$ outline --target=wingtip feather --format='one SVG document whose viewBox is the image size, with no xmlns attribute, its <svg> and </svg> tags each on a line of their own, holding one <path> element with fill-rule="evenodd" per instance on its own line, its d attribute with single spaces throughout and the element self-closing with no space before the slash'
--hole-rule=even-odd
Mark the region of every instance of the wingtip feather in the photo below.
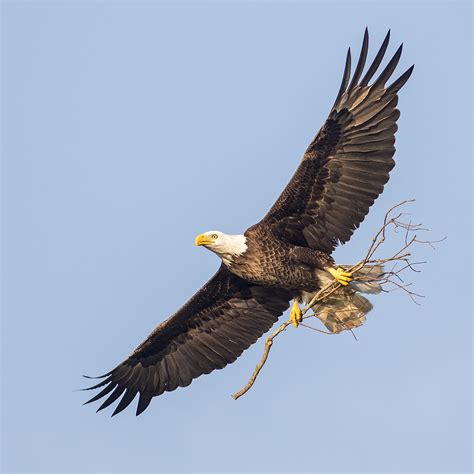
<svg viewBox="0 0 474 474">
<path fill-rule="evenodd" d="M 115 387 L 115 389 L 96 411 L 97 412 L 98 412 L 106 408 L 119 398 L 125 390 L 125 386 L 121 386 L 119 385 Z"/>
<path fill-rule="evenodd" d="M 380 75 L 375 81 L 372 87 L 374 91 L 375 90 L 381 87 L 383 88 L 388 80 L 391 76 L 397 66 L 401 56 L 403 49 L 403 42 L 398 48 L 395 53 L 392 57 L 389 62 Z"/>
<path fill-rule="evenodd" d="M 150 394 L 142 392 L 141 391 L 136 411 L 136 416 L 138 416 L 146 410 L 146 409 L 149 405 L 153 397 Z"/>
<path fill-rule="evenodd" d="M 348 88 L 348 92 L 352 90 L 357 84 L 360 78 L 366 62 L 368 50 L 369 42 L 369 37 L 367 27 L 364 36 L 363 41 L 360 52 L 359 59 L 356 66 L 353 77 Z"/>
<path fill-rule="evenodd" d="M 104 378 L 111 374 L 111 372 L 108 372 L 108 373 L 98 376 L 92 376 L 84 375 L 83 373 L 82 377 L 89 379 L 99 379 Z"/>
<path fill-rule="evenodd" d="M 384 56 L 390 40 L 390 29 L 389 29 L 383 41 L 381 46 L 368 70 L 362 80 L 360 84 L 363 87 L 367 86 L 367 85 L 372 78 L 376 71 L 380 65 Z"/>
<path fill-rule="evenodd" d="M 389 86 L 387 88 L 385 94 L 396 94 L 405 84 L 409 79 L 410 78 L 415 66 L 414 64 L 408 68 L 404 73 Z"/>
</svg>

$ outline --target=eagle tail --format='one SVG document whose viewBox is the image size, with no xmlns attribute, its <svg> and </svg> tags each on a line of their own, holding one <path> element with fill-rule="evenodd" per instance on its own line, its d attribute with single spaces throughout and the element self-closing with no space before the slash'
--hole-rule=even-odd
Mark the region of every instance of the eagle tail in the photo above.
<svg viewBox="0 0 474 474">
<path fill-rule="evenodd" d="M 352 275 L 354 279 L 350 285 L 341 287 L 328 298 L 314 308 L 317 316 L 325 326 L 332 333 L 339 333 L 345 330 L 351 330 L 362 325 L 365 322 L 367 313 L 370 312 L 373 307 L 369 300 L 359 293 L 377 294 L 382 291 L 381 282 L 384 274 L 384 270 L 382 266 L 372 266 L 370 267 L 364 267 Z M 342 265 L 341 267 L 348 270 L 350 265 Z"/>
<path fill-rule="evenodd" d="M 381 283 L 384 277 L 384 267 L 381 265 L 374 265 L 372 266 L 367 266 L 362 268 L 353 274 L 353 280 L 350 286 L 358 292 L 369 294 L 378 294 L 382 291 L 382 287 Z M 350 266 L 344 264 L 343 268 L 349 271 Z"/>
<path fill-rule="evenodd" d="M 354 292 L 350 292 L 344 290 L 340 294 L 324 302 L 316 307 L 316 314 L 318 318 L 331 333 L 339 333 L 345 330 L 351 330 L 362 325 L 366 319 L 366 315 L 373 307 L 371 303 L 364 297 Z"/>
</svg>

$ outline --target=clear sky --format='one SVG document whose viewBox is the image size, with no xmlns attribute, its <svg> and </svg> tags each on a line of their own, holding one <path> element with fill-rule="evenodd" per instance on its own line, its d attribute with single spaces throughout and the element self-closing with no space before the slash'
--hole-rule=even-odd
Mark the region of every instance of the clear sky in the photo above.
<svg viewBox="0 0 474 474">
<path fill-rule="evenodd" d="M 385 471 L 470 472 L 472 448 L 471 165 L 472 12 L 470 2 L 240 2 L 49 2 L 3 1 L 2 6 L 3 284 L 2 339 L 3 471 L 123 471 L 134 472 Z M 238 234 L 262 217 L 291 176 L 305 148 L 323 122 L 339 88 L 347 46 L 358 54 L 365 26 L 370 27 L 372 56 L 389 27 L 392 31 L 391 53 L 403 41 L 405 46 L 398 72 L 416 63 L 413 76 L 401 93 L 395 169 L 386 190 L 350 243 L 335 253 L 340 262 L 356 261 L 362 256 L 387 207 L 406 198 L 417 198 L 410 212 L 431 229 L 430 238 L 449 236 L 435 251 L 421 247 L 415 257 L 429 260 L 421 274 L 412 276 L 415 290 L 427 296 L 418 307 L 402 292 L 373 297 L 375 308 L 355 341 L 349 333 L 329 337 L 301 328 L 288 330 L 275 344 L 271 357 L 252 391 L 237 402 L 229 396 L 246 381 L 262 351 L 262 339 L 228 368 L 197 379 L 190 387 L 156 398 L 145 413 L 136 419 L 133 407 L 111 420 L 110 410 L 96 414 L 93 406 L 80 406 L 89 394 L 73 390 L 87 385 L 81 374 L 99 375 L 115 366 L 158 324 L 198 289 L 219 266 L 216 256 L 194 245 L 195 234 L 214 228 Z"/>
</svg>

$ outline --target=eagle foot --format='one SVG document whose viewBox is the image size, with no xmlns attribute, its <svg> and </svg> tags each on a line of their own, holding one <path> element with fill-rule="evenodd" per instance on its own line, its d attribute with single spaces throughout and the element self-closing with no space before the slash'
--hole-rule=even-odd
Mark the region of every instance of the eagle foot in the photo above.
<svg viewBox="0 0 474 474">
<path fill-rule="evenodd" d="M 352 280 L 352 273 L 348 272 L 347 272 L 342 268 L 340 267 L 336 269 L 334 268 L 329 268 L 328 271 L 335 279 L 337 282 L 344 286 L 347 286 Z"/>
<path fill-rule="evenodd" d="M 295 328 L 297 328 L 302 319 L 301 309 L 300 308 L 299 304 L 299 300 L 295 297 L 293 304 L 290 314 L 290 319 L 292 322 Z"/>
</svg>

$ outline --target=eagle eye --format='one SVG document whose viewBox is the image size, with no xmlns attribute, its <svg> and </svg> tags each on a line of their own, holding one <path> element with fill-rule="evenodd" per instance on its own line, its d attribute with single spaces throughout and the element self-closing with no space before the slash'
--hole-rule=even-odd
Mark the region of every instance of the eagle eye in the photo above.
<svg viewBox="0 0 474 474">
<path fill-rule="evenodd" d="M 215 240 L 218 238 L 218 235 L 214 233 L 214 234 L 211 235 L 211 238 Z"/>
</svg>

